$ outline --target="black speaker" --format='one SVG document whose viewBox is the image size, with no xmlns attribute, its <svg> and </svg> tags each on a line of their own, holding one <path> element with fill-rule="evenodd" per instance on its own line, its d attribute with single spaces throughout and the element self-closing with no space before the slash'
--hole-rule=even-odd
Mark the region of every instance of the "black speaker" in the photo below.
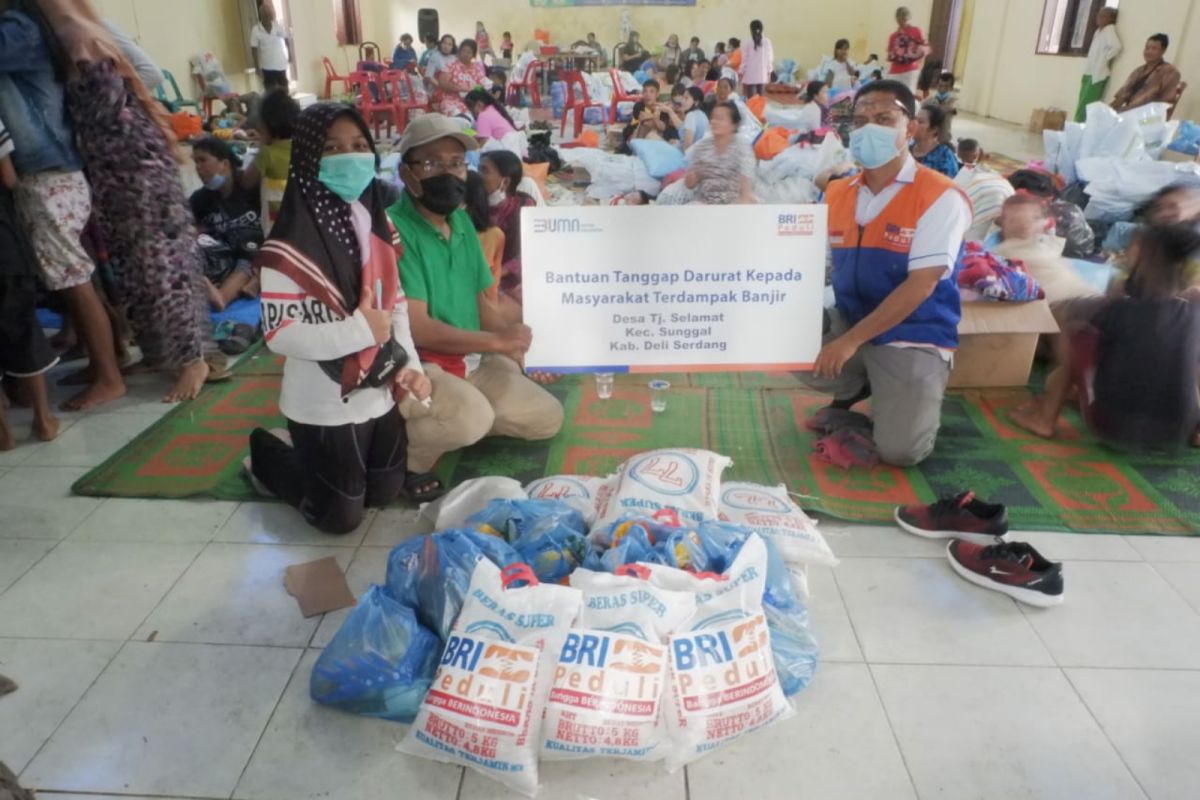
<svg viewBox="0 0 1200 800">
<path fill-rule="evenodd" d="M 437 9 L 420 9 L 418 13 L 418 38 L 419 42 L 425 42 L 429 36 L 436 40 L 440 37 L 439 30 L 439 18 Z"/>
</svg>

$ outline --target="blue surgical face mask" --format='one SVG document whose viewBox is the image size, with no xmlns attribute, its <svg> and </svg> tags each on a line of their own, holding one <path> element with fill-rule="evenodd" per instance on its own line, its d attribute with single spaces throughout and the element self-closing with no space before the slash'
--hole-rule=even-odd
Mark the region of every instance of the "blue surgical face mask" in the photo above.
<svg viewBox="0 0 1200 800">
<path fill-rule="evenodd" d="M 349 153 L 327 156 L 321 159 L 318 180 L 347 203 L 352 203 L 358 200 L 376 176 L 376 156 L 372 153 Z"/>
<path fill-rule="evenodd" d="M 861 128 L 852 131 L 850 137 L 850 150 L 853 157 L 866 169 L 875 169 L 883 166 L 897 157 L 901 153 L 897 140 L 898 133 L 897 129 L 876 124 L 869 124 Z"/>
<path fill-rule="evenodd" d="M 223 174 L 218 173 L 212 177 L 204 184 L 205 188 L 214 191 L 218 191 L 226 185 L 227 177 Z"/>
</svg>

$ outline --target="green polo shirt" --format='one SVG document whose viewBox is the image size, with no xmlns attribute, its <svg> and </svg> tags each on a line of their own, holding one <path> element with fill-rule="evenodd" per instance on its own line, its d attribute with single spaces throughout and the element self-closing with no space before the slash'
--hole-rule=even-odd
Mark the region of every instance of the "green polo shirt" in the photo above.
<svg viewBox="0 0 1200 800">
<path fill-rule="evenodd" d="M 386 210 L 402 241 L 403 253 L 398 265 L 400 280 L 407 297 L 427 303 L 429 317 L 461 330 L 481 331 L 477 296 L 492 285 L 492 277 L 473 224 L 465 211 L 459 208 L 448 217 L 451 233 L 449 241 L 419 213 L 410 194 L 405 191 L 401 200 Z"/>
</svg>

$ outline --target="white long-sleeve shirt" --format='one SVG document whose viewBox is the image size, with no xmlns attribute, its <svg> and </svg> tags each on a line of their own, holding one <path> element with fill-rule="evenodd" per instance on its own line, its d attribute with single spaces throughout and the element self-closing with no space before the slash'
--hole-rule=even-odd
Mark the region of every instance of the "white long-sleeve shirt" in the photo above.
<svg viewBox="0 0 1200 800">
<path fill-rule="evenodd" d="M 269 267 L 262 267 L 261 274 L 264 337 L 269 349 L 286 357 L 279 406 L 285 417 L 298 423 L 331 427 L 346 424 L 359 424 L 379 417 L 390 411 L 395 402 L 391 387 L 361 387 L 342 399 L 340 385 L 326 374 L 318 363 L 355 354 L 376 344 L 365 316 L 357 308 L 351 316 L 340 319 L 323 303 L 281 272 Z M 392 316 L 394 340 L 408 353 L 407 368 L 423 372 L 412 337 L 405 295 L 397 280 L 397 292 Z M 357 230 L 365 210 L 356 202 L 354 220 Z"/>
<path fill-rule="evenodd" d="M 1111 24 L 1095 32 L 1088 56 L 1084 74 L 1091 77 L 1094 83 L 1108 79 L 1111 74 L 1111 64 L 1122 51 L 1123 45 L 1116 31 L 1116 26 Z"/>
</svg>

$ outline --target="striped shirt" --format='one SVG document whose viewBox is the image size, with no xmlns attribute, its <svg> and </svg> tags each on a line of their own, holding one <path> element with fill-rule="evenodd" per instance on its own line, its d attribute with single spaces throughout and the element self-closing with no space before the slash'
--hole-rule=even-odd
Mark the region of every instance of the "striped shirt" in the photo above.
<svg viewBox="0 0 1200 800">
<path fill-rule="evenodd" d="M 2 121 L 0 121 L 0 159 L 8 157 L 14 152 L 14 145 L 11 136 L 4 126 Z"/>
<path fill-rule="evenodd" d="M 1014 188 L 1002 175 L 985 166 L 964 166 L 955 178 L 955 182 L 967 195 L 973 210 L 972 223 L 965 236 L 966 241 L 981 241 L 986 238 L 992 226 L 999 217 L 1004 201 L 1015 194 Z"/>
</svg>

